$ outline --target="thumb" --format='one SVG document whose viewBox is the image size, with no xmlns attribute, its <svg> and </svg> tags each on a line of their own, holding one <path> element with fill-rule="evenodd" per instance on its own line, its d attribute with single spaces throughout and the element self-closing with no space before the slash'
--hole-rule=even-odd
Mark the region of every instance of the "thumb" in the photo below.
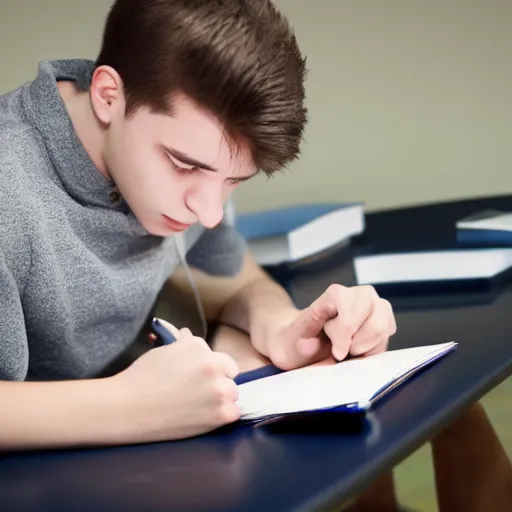
<svg viewBox="0 0 512 512">
<path fill-rule="evenodd" d="M 221 363 L 223 370 L 226 376 L 233 379 L 239 374 L 239 370 L 238 366 L 235 361 L 232 357 L 228 355 L 223 353 L 217 352 L 215 355 L 216 359 Z"/>
<path fill-rule="evenodd" d="M 287 369 L 300 367 L 317 362 L 328 356 L 330 352 L 330 344 L 323 330 L 326 323 L 336 315 L 336 310 L 326 297 L 321 297 L 303 310 L 291 321 L 283 332 L 282 343 L 276 344 L 273 360 L 277 366 Z"/>
<path fill-rule="evenodd" d="M 322 295 L 309 306 L 303 310 L 292 322 L 289 328 L 289 336 L 296 340 L 303 338 L 317 338 L 322 332 L 326 323 L 337 315 L 337 310 L 333 303 L 326 297 Z"/>
</svg>

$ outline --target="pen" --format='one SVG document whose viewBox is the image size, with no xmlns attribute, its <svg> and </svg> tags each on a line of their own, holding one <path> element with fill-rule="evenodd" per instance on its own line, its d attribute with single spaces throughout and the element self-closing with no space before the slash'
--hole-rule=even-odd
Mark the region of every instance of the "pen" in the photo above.
<svg viewBox="0 0 512 512">
<path fill-rule="evenodd" d="M 278 374 L 284 371 L 270 364 L 266 366 L 238 374 L 233 381 L 237 384 L 241 384 L 269 376 Z M 172 344 L 176 341 L 175 337 L 158 319 L 154 318 L 152 322 L 152 329 L 151 338 L 155 347 L 159 347 Z"/>
<path fill-rule="evenodd" d="M 158 319 L 154 318 L 152 322 L 152 338 L 154 346 L 158 347 L 171 344 L 175 342 L 176 338 Z"/>
</svg>

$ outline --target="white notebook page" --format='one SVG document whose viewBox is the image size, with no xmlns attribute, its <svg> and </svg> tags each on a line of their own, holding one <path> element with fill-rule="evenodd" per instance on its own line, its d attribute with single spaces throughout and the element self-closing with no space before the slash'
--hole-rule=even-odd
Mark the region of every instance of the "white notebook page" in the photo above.
<svg viewBox="0 0 512 512">
<path fill-rule="evenodd" d="M 366 407 L 373 395 L 383 387 L 410 370 L 448 350 L 457 343 L 451 342 L 399 350 L 393 350 L 372 356 L 344 361 L 333 365 L 307 367 L 275 375 L 239 385 L 239 398 L 238 403 L 242 410 L 242 419 L 256 419 L 275 414 L 280 414 L 329 408 L 347 404 L 358 403 L 360 407 Z"/>
</svg>

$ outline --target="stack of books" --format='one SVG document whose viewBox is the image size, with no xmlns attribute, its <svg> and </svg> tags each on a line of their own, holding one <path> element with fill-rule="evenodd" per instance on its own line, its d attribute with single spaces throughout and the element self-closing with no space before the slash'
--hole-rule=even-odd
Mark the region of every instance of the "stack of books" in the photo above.
<svg viewBox="0 0 512 512">
<path fill-rule="evenodd" d="M 364 209 L 362 203 L 331 203 L 327 204 L 305 204 L 255 212 L 237 214 L 235 221 L 236 228 L 247 241 L 252 254 L 261 266 L 270 266 L 295 263 L 323 253 L 335 247 L 350 243 L 351 238 L 362 233 L 365 225 Z"/>
</svg>

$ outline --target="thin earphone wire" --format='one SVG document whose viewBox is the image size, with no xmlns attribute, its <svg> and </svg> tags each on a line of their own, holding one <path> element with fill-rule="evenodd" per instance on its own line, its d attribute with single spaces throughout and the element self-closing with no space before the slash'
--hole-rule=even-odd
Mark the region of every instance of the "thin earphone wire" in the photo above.
<svg viewBox="0 0 512 512">
<path fill-rule="evenodd" d="M 205 313 L 199 293 L 187 262 L 185 252 L 186 246 L 183 233 L 173 235 L 173 240 L 180 263 L 184 266 L 188 281 L 192 289 L 196 305 L 199 315 L 203 332 L 203 339 L 206 339 L 208 332 L 208 326 Z"/>
</svg>

